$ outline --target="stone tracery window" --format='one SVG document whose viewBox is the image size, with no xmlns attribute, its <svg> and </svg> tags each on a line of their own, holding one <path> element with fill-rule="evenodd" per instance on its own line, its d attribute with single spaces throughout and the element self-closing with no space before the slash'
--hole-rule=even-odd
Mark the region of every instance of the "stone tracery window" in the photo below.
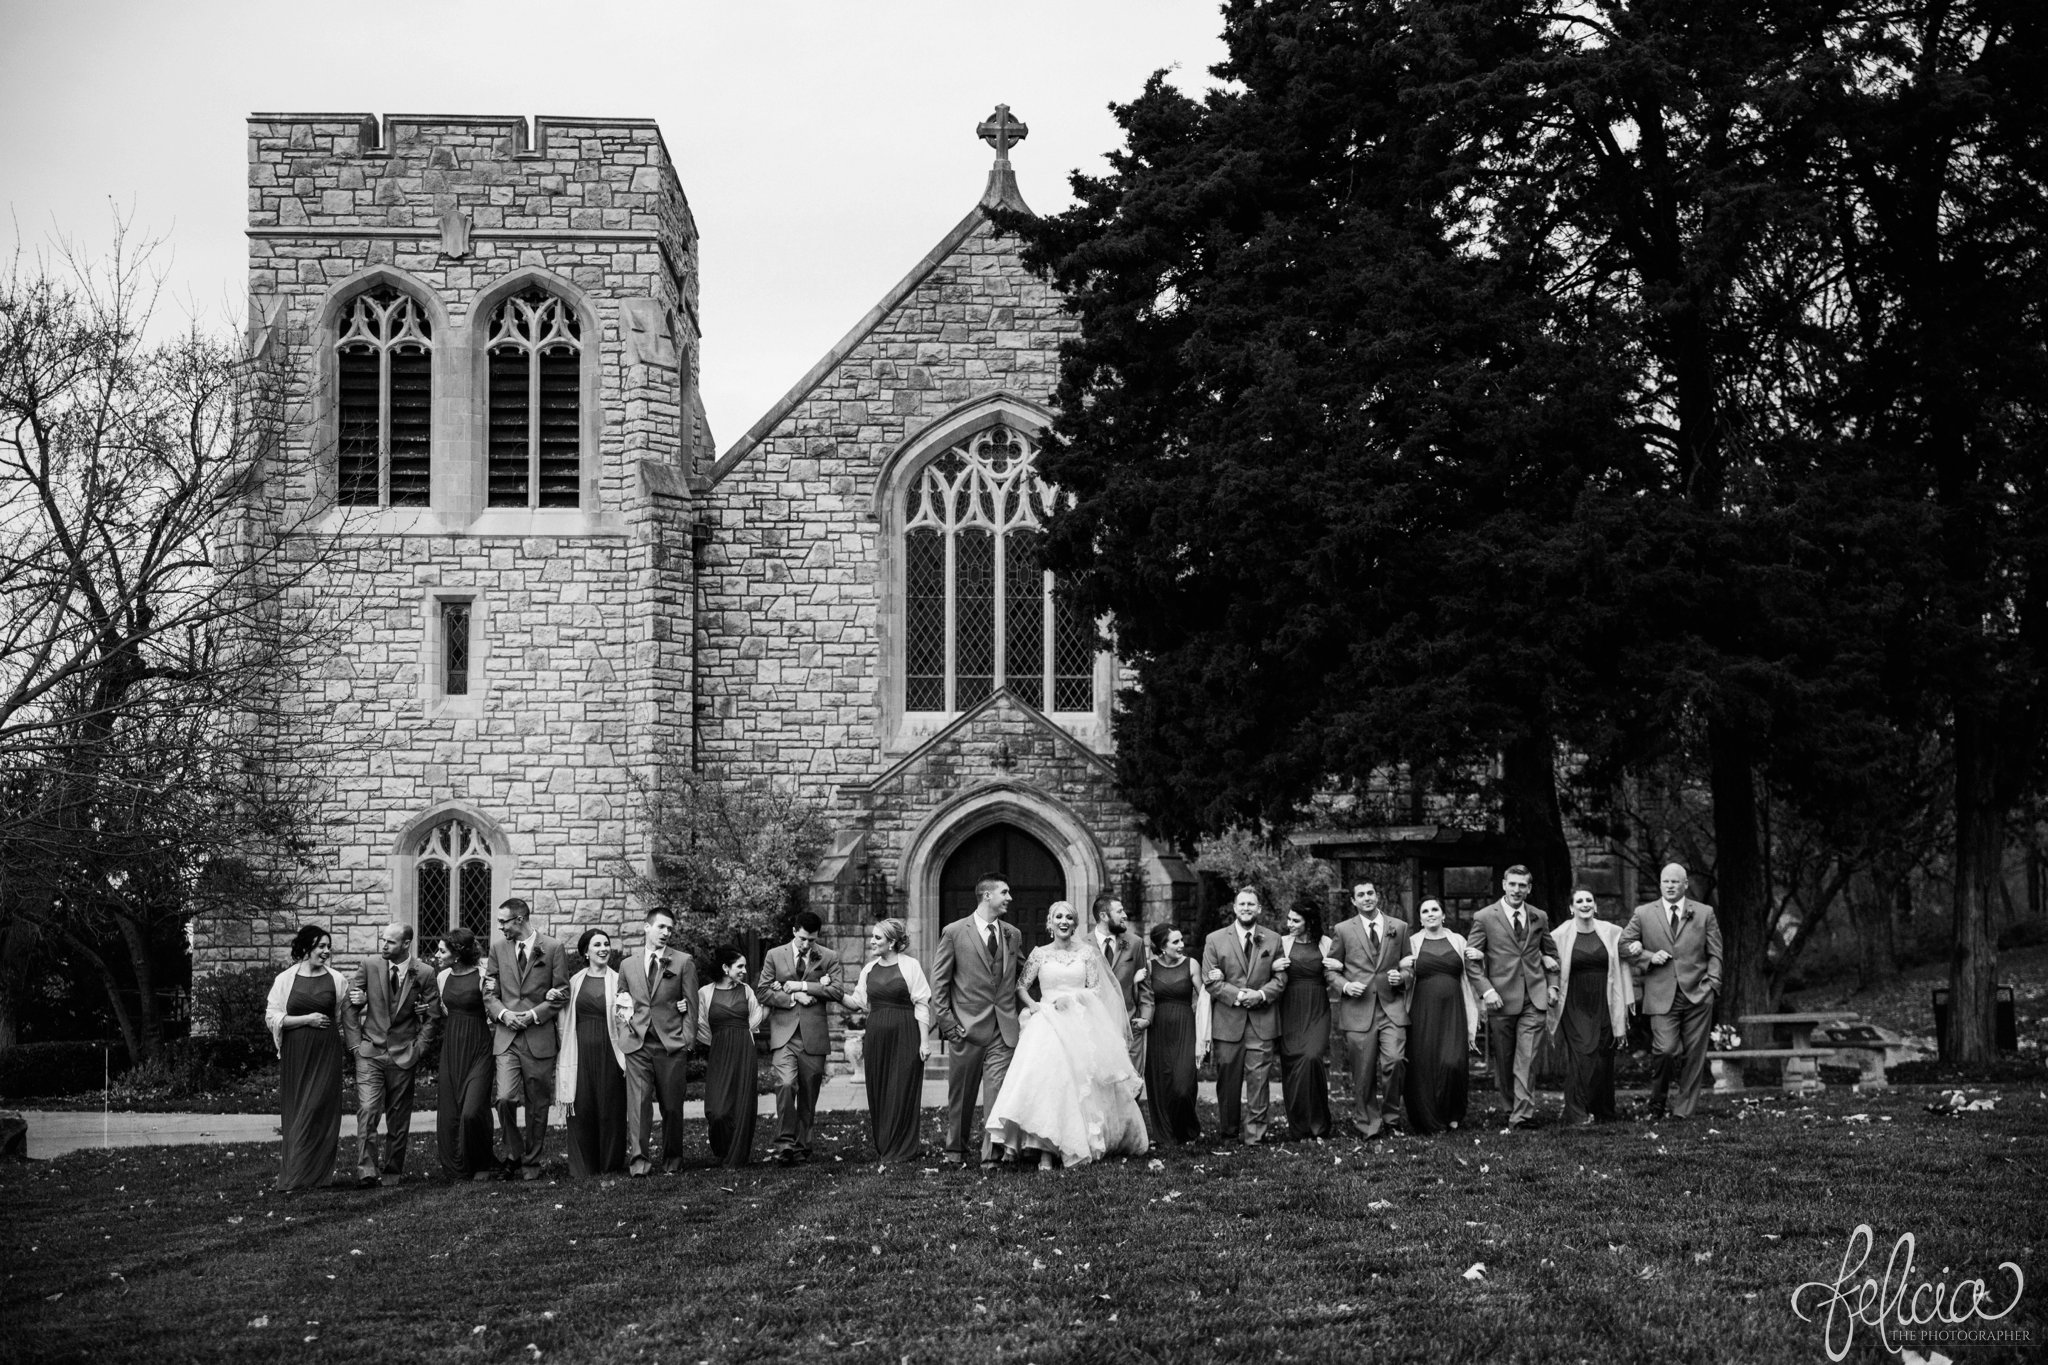
<svg viewBox="0 0 2048 1365">
<path fill-rule="evenodd" d="M 904 512 L 905 624 L 905 711 L 948 714 L 973 707 L 1002 685 L 1031 705 L 1052 711 L 1073 712 L 1093 710 L 1095 645 L 1092 628 L 1053 595 L 1051 574 L 1041 567 L 1042 516 L 1051 510 L 1057 492 L 1035 474 L 1036 447 L 1023 433 L 999 424 L 976 432 L 924 466 L 908 488 Z"/>
<path fill-rule="evenodd" d="M 456 926 L 469 928 L 487 943 L 492 923 L 492 849 L 479 829 L 460 818 L 449 818 L 428 828 L 415 845 L 417 933 L 422 941 L 440 937 Z"/>
<path fill-rule="evenodd" d="M 388 285 L 378 285 L 354 297 L 342 313 L 336 339 L 338 436 L 337 501 L 344 506 L 426 506 L 430 504 L 431 386 L 432 326 L 420 302 Z"/>
<path fill-rule="evenodd" d="M 575 310 L 563 299 L 535 285 L 505 300 L 492 314 L 488 337 L 488 416 L 487 501 L 490 507 L 576 507 L 580 505 L 582 353 L 581 325 Z"/>
</svg>

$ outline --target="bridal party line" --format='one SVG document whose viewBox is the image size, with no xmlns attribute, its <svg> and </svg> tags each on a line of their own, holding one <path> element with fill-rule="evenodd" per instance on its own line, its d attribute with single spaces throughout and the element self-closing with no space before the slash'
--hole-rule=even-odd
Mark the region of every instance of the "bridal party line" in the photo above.
<svg viewBox="0 0 2048 1365">
<path fill-rule="evenodd" d="M 676 1174 L 690 1161 L 683 1112 L 695 1055 L 710 1158 L 731 1168 L 765 1157 L 785 1166 L 807 1162 L 831 1043 L 829 1007 L 841 1008 L 865 1084 L 867 1160 L 1056 1168 L 1177 1146 L 1440 1133 L 1469 1123 L 1471 1062 L 1483 1036 L 1506 1127 L 1535 1127 L 1534 1056 L 1547 1034 L 1567 1062 L 1562 1122 L 1578 1127 L 1615 1119 L 1614 1060 L 1635 1015 L 1649 1026 L 1655 1068 L 1646 1114 L 1666 1121 L 1690 1116 L 1700 1091 L 1720 974 L 1720 935 L 1711 908 L 1689 897 L 1686 869 L 1667 866 L 1659 895 L 1620 924 L 1601 919 L 1586 889 L 1556 925 L 1529 900 L 1529 871 L 1507 868 L 1500 897 L 1454 933 L 1439 901 L 1423 900 L 1414 926 L 1384 908 L 1372 882 L 1350 888 L 1351 913 L 1326 930 L 1316 905 L 1289 907 L 1272 928 L 1258 888 L 1239 889 L 1228 922 L 1195 946 L 1171 923 L 1139 933 L 1113 894 L 1047 911 L 1045 944 L 1026 952 L 1002 878 L 983 878 L 973 913 L 944 926 L 928 965 L 912 955 L 902 919 L 875 922 L 857 966 L 822 941 L 819 918 L 805 911 L 753 974 L 737 945 L 712 952 L 706 982 L 693 955 L 671 946 L 675 917 L 650 907 L 631 946 L 606 927 L 585 928 L 572 945 L 538 930 L 523 899 L 502 901 L 489 943 L 467 929 L 450 930 L 421 962 L 410 925 L 385 926 L 375 958 L 343 970 L 323 927 L 302 926 L 265 1011 L 280 1057 L 281 1191 L 335 1183 L 346 1075 L 353 1071 L 357 1184 L 396 1185 L 408 1168 L 415 1072 L 440 1043 L 432 1174 L 444 1180 L 537 1180 L 552 1144 L 574 1178 Z M 944 1138 L 931 1152 L 921 1120 L 926 1068 L 941 1042 L 946 1046 Z M 1352 1090 L 1342 1125 L 1333 1118 L 1328 1060 L 1341 1046 Z M 1206 1130 L 1196 1104 L 1202 1064 L 1214 1063 L 1218 1122 Z M 758 1070 L 764 1031 L 775 1096 L 773 1115 L 759 1115 Z"/>
</svg>

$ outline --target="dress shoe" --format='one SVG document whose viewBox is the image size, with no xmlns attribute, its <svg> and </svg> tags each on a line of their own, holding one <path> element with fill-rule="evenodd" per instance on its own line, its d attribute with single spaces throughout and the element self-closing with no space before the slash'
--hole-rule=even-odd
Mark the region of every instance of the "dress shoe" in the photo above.
<svg viewBox="0 0 2048 1365">
<path fill-rule="evenodd" d="M 357 1188 L 376 1188 L 379 1184 L 379 1178 L 373 1174 L 363 1174 L 358 1176 L 356 1182 Z"/>
<path fill-rule="evenodd" d="M 389 1188 L 400 1186 L 401 1178 L 399 1174 L 387 1174 L 379 1177 L 379 1184 L 384 1187 Z"/>
<path fill-rule="evenodd" d="M 518 1178 L 524 1181 L 535 1181 L 541 1179 L 542 1175 L 541 1168 L 536 1167 L 521 1167 Z"/>
</svg>

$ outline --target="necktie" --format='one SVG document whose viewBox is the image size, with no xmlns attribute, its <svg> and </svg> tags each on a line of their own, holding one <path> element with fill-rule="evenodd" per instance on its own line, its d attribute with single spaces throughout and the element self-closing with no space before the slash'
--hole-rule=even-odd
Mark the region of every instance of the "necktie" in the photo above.
<svg viewBox="0 0 2048 1365">
<path fill-rule="evenodd" d="M 647 959 L 646 968 L 646 974 L 650 989 L 659 981 L 659 968 L 660 958 L 658 953 L 650 953 Z"/>
<path fill-rule="evenodd" d="M 1681 927 L 1682 909 L 1680 905 L 1674 903 L 1668 906 L 1671 938 L 1676 939 Z"/>
<path fill-rule="evenodd" d="M 522 941 L 517 948 L 517 966 L 522 977 L 527 969 L 527 945 Z"/>
<path fill-rule="evenodd" d="M 400 970 L 397 964 L 392 964 L 389 969 L 389 996 L 391 1003 L 395 1005 L 400 989 Z"/>
<path fill-rule="evenodd" d="M 1514 930 L 1518 943 L 1526 939 L 1526 924 L 1524 915 L 1520 910 L 1516 910 L 1513 915 Z"/>
<path fill-rule="evenodd" d="M 1254 938 L 1252 934 L 1248 932 L 1243 935 L 1243 949 L 1246 962 L 1249 967 L 1252 958 Z"/>
<path fill-rule="evenodd" d="M 997 939 L 993 921 L 985 925 L 985 948 L 989 961 L 993 964 L 998 961 Z"/>
<path fill-rule="evenodd" d="M 1109 965 L 1114 966 L 1117 955 L 1117 941 L 1113 938 L 1105 938 L 1102 945 L 1104 958 Z"/>
<path fill-rule="evenodd" d="M 798 954 L 796 965 L 796 977 L 800 982 L 806 977 L 808 966 L 808 951 Z"/>
<path fill-rule="evenodd" d="M 1370 950 L 1373 963 L 1377 965 L 1381 951 L 1381 943 L 1379 922 L 1375 919 L 1367 924 Z"/>
</svg>

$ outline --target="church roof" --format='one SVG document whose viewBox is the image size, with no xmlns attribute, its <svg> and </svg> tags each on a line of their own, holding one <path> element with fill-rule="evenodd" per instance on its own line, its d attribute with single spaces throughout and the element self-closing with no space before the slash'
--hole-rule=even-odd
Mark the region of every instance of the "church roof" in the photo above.
<svg viewBox="0 0 2048 1365">
<path fill-rule="evenodd" d="M 778 427 L 813 391 L 945 261 L 988 219 L 990 208 L 1000 207 L 1029 214 L 1007 154 L 1009 147 L 1023 140 L 1029 128 L 1011 115 L 1007 105 L 1000 105 L 976 130 L 997 152 L 982 198 L 896 285 L 719 458 L 710 473 L 711 484 L 719 482 Z"/>
</svg>

